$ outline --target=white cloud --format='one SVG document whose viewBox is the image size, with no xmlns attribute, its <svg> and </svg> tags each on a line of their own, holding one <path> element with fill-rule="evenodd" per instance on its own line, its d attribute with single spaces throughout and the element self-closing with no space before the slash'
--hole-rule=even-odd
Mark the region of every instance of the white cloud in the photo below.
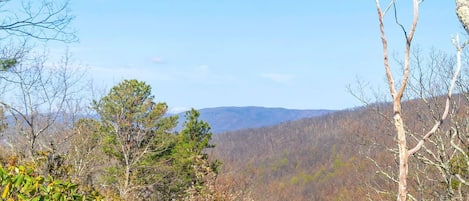
<svg viewBox="0 0 469 201">
<path fill-rule="evenodd" d="M 209 75 L 210 77 L 211 73 L 209 69 L 208 65 L 200 65 L 194 68 L 192 73 L 188 74 L 191 78 L 198 80 L 201 79 L 206 79 Z"/>
<path fill-rule="evenodd" d="M 172 74 L 157 71 L 151 68 L 137 68 L 128 66 L 126 67 L 113 68 L 97 67 L 96 66 L 90 68 L 91 73 L 99 78 L 116 79 L 118 80 L 123 79 L 132 79 L 153 80 L 166 81 L 174 79 Z"/>
<path fill-rule="evenodd" d="M 162 68 L 146 67 L 124 66 L 113 68 L 98 66 L 92 66 L 88 69 L 95 79 L 100 80 L 112 80 L 114 83 L 116 80 L 127 79 L 136 79 L 148 81 L 178 82 L 184 81 L 184 83 L 199 84 L 215 84 L 230 81 L 236 81 L 235 77 L 231 75 L 226 75 L 215 72 L 206 64 L 183 68 Z"/>
<path fill-rule="evenodd" d="M 167 62 L 162 58 L 158 56 L 156 56 L 149 59 L 149 60 L 154 63 L 158 64 L 162 64 Z"/>
<path fill-rule="evenodd" d="M 271 73 L 264 73 L 266 74 L 261 74 L 261 77 L 268 79 L 275 82 L 282 83 L 288 83 L 294 79 L 295 77 L 295 75 L 289 74 Z"/>
<path fill-rule="evenodd" d="M 201 66 L 197 66 L 195 69 L 196 72 L 203 73 L 207 73 L 209 70 L 209 66 L 207 65 L 199 65 Z"/>
<path fill-rule="evenodd" d="M 190 110 L 190 108 L 184 107 L 172 107 L 171 109 L 170 107 L 168 113 L 172 114 L 176 114 L 188 111 Z"/>
</svg>

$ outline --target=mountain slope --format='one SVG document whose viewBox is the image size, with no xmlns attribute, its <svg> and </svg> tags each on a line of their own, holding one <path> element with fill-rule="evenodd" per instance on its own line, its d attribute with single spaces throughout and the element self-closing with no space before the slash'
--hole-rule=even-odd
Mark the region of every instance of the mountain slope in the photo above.
<svg viewBox="0 0 469 201">
<path fill-rule="evenodd" d="M 376 131 L 380 132 L 384 129 L 375 121 L 370 120 L 378 116 L 366 110 L 357 110 L 355 111 L 340 111 L 318 117 L 308 118 L 295 121 L 287 122 L 272 126 L 224 133 L 214 136 L 213 143 L 217 145 L 212 152 L 213 157 L 223 161 L 223 170 L 219 178 L 222 186 L 224 185 L 240 194 L 251 196 L 253 200 L 267 200 L 271 201 L 294 200 L 352 200 L 341 196 L 352 195 L 356 198 L 366 195 L 367 191 L 363 185 L 363 179 L 369 179 L 372 175 L 367 174 L 372 166 L 367 160 L 357 154 L 362 147 L 358 140 L 362 133 L 377 132 L 368 130 L 369 126 L 380 128 Z M 365 118 L 371 122 L 366 127 L 362 122 Z"/>
<path fill-rule="evenodd" d="M 209 123 L 212 129 L 210 130 L 214 133 L 220 133 L 244 129 L 265 127 L 263 126 L 269 126 L 284 122 L 298 120 L 304 118 L 319 116 L 331 113 L 334 110 L 299 110 L 280 108 L 252 107 L 219 107 L 215 108 L 208 108 L 199 110 L 201 119 Z M 184 113 L 179 114 L 180 122 L 184 122 Z"/>
<path fill-rule="evenodd" d="M 246 197 L 250 200 L 267 200 L 272 201 L 297 200 L 395 200 L 396 184 L 388 176 L 395 176 L 398 170 L 393 151 L 396 147 L 394 126 L 392 122 L 392 105 L 388 103 L 378 103 L 366 107 L 334 112 L 326 115 L 287 122 L 272 126 L 224 133 L 213 136 L 214 149 L 210 151 L 212 157 L 223 162 L 221 174 L 218 176 L 219 188 L 229 189 L 233 194 L 240 195 L 238 201 Z M 419 200 L 444 200 L 448 186 L 452 187 L 450 182 L 445 186 L 439 166 L 428 165 L 428 161 L 443 161 L 444 165 L 458 159 L 451 159 L 441 152 L 441 146 L 450 153 L 449 135 L 453 143 L 455 132 L 451 132 L 455 128 L 469 128 L 467 117 L 469 110 L 469 96 L 454 96 L 452 100 L 459 105 L 453 105 L 452 121 L 447 121 L 425 145 L 425 150 L 420 150 L 417 157 L 413 157 L 409 167 L 410 173 L 408 178 L 409 192 Z M 406 116 L 407 130 L 414 135 L 408 138 L 408 146 L 413 148 L 422 135 L 422 131 L 429 130 L 435 121 L 434 111 L 441 109 L 445 97 L 437 97 L 428 102 L 417 100 L 406 101 L 403 105 Z M 469 135 L 467 130 L 460 130 L 465 136 L 460 139 L 467 140 Z M 462 192 L 469 192 L 469 187 Z M 437 139 L 446 142 L 441 144 Z M 435 153 L 440 154 L 433 158 Z M 421 160 L 423 156 L 427 160 Z"/>
</svg>

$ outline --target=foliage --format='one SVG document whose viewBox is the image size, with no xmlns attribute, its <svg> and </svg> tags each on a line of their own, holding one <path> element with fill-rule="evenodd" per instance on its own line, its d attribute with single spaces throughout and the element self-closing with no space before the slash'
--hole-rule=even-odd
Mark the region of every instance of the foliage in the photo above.
<svg viewBox="0 0 469 201">
<path fill-rule="evenodd" d="M 106 185 L 112 186 L 115 192 L 119 194 L 122 199 L 139 199 L 168 200 L 181 199 L 188 194 L 187 189 L 202 189 L 205 184 L 204 179 L 201 175 L 201 167 L 206 167 L 207 172 L 216 172 L 219 162 L 208 162 L 208 157 L 204 150 L 213 147 L 209 142 L 211 138 L 210 126 L 205 122 L 198 119 L 200 114 L 195 109 L 186 113 L 185 128 L 179 133 L 172 132 L 176 124 L 177 117 L 165 116 L 168 106 L 164 103 L 154 103 L 154 97 L 151 93 L 151 87 L 143 82 L 135 80 L 125 80 L 111 89 L 109 93 L 98 101 L 93 102 L 94 108 L 100 116 L 99 128 L 102 138 L 102 152 L 111 160 L 104 169 L 106 173 L 103 178 Z"/>
<path fill-rule="evenodd" d="M 469 174 L 468 159 L 464 156 L 467 156 L 468 153 L 463 154 L 459 153 L 458 154 L 449 160 L 450 171 L 452 175 L 459 175 L 463 179 L 467 180 L 469 178 Z M 460 188 L 461 182 L 461 181 L 457 179 L 452 179 L 450 185 L 452 189 L 456 189 Z M 467 183 L 466 186 L 467 188 Z"/>
<path fill-rule="evenodd" d="M 467 161 L 462 154 L 458 154 L 457 156 L 453 158 L 449 161 L 450 165 L 450 171 L 453 173 L 451 174 L 468 175 L 469 177 L 469 169 Z"/>
<path fill-rule="evenodd" d="M 176 117 L 163 117 L 169 107 L 164 103 L 154 103 L 154 98 L 151 94 L 151 87 L 143 82 L 135 80 L 124 80 L 116 86 L 111 89 L 110 92 L 99 101 L 94 101 L 94 108 L 100 116 L 100 129 L 103 134 L 103 151 L 111 160 L 111 166 L 107 168 L 107 180 L 119 193 L 121 197 L 125 199 L 142 193 L 148 188 L 154 185 L 159 181 L 159 177 L 139 175 L 141 174 L 152 175 L 160 175 L 158 171 L 161 164 L 158 160 L 159 154 L 164 154 L 172 142 L 170 132 L 176 125 Z"/>
<path fill-rule="evenodd" d="M 34 166 L 29 165 L 16 166 L 0 167 L 0 184 L 1 199 L 6 200 L 60 200 L 104 200 L 96 191 L 88 192 L 80 192 L 78 185 L 67 181 L 56 180 L 50 176 L 45 177 L 38 175 L 34 170 Z"/>
<path fill-rule="evenodd" d="M 209 143 L 212 135 L 209 124 L 202 120 L 199 120 L 200 113 L 196 109 L 192 109 L 185 113 L 184 129 L 177 135 L 176 144 L 169 157 L 172 162 L 172 167 L 178 174 L 181 179 L 176 182 L 171 182 L 167 187 L 177 191 L 184 191 L 189 188 L 199 192 L 203 191 L 204 181 L 205 178 L 200 175 L 203 174 L 215 174 L 217 173 L 220 162 L 218 161 L 209 162 L 207 154 L 202 151 L 215 146 Z"/>
<path fill-rule="evenodd" d="M 212 148 L 215 146 L 208 143 L 213 135 L 210 131 L 210 126 L 206 121 L 199 120 L 200 114 L 197 110 L 191 109 L 190 111 L 186 112 L 185 117 L 186 121 L 183 123 L 184 128 L 181 132 L 181 137 L 182 135 L 183 140 L 188 146 L 190 152 L 197 155 L 202 154 L 202 151 L 207 148 Z"/>
<path fill-rule="evenodd" d="M 168 108 L 165 103 L 156 103 L 151 92 L 151 87 L 143 82 L 135 80 L 124 80 L 110 90 L 108 94 L 97 101 L 93 101 L 93 108 L 99 115 L 99 119 L 83 118 L 66 125 L 64 130 L 54 129 L 64 123 L 59 121 L 51 121 L 50 125 L 54 130 L 56 137 L 67 139 L 66 144 L 55 145 L 51 143 L 34 152 L 34 160 L 30 163 L 24 155 L 13 159 L 10 166 L 13 169 L 5 169 L 5 175 L 2 186 L 3 199 L 83 200 L 104 198 L 114 200 L 211 200 L 216 193 L 215 183 L 220 161 L 210 161 L 206 149 L 214 147 L 210 142 L 212 135 L 210 127 L 206 122 L 199 120 L 199 112 L 195 110 L 189 111 L 186 115 L 185 128 L 180 132 L 174 131 L 177 121 L 177 117 L 167 116 L 166 112 Z M 4 161 L 8 158 L 8 154 L 2 152 L 1 156 Z M 33 165 L 14 166 L 18 161 L 22 164 L 35 164 Z"/>
<path fill-rule="evenodd" d="M 17 59 L 11 58 L 13 59 L 6 59 L 0 60 L 0 71 L 4 71 L 9 69 L 18 63 Z"/>
</svg>

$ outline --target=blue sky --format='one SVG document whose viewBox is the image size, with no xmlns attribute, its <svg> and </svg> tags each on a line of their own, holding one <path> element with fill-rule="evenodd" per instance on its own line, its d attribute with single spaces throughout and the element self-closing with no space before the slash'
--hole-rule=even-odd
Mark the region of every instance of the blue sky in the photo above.
<svg viewBox="0 0 469 201">
<path fill-rule="evenodd" d="M 96 83 L 109 87 L 123 79 L 134 78 L 145 81 L 152 86 L 153 92 L 159 101 L 165 102 L 174 110 L 193 107 L 202 108 L 224 106 L 258 106 L 306 109 L 342 109 L 359 106 L 360 102 L 347 92 L 346 86 L 355 83 L 357 77 L 379 88 L 384 85 L 385 81 L 377 16 L 374 1 L 291 1 L 239 0 L 235 1 L 207 0 L 194 1 L 148 0 L 144 1 L 72 0 L 71 9 L 76 18 L 72 25 L 81 42 L 68 45 L 76 61 L 87 66 Z M 423 48 L 434 47 L 449 51 L 453 50 L 450 41 L 452 35 L 463 32 L 454 13 L 454 1 L 425 1 L 422 5 L 419 25 L 414 42 Z M 402 35 L 388 15 L 388 32 L 391 42 L 402 43 Z M 403 22 L 409 21 L 409 11 L 404 3 L 401 7 Z M 390 46 L 397 54 L 400 46 Z"/>
</svg>

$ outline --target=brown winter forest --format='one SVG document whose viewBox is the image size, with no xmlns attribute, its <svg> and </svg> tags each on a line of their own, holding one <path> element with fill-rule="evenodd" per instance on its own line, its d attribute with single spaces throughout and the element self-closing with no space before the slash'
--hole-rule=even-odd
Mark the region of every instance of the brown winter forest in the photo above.
<svg viewBox="0 0 469 201">
<path fill-rule="evenodd" d="M 390 115 L 391 108 L 389 104 L 374 104 L 367 107 L 347 110 L 320 117 L 285 123 L 271 127 L 239 131 L 214 136 L 214 142 L 218 146 L 212 151 L 213 157 L 223 161 L 222 171 L 218 178 L 220 188 L 225 188 L 242 198 L 249 198 L 256 200 L 394 200 L 396 185 L 386 174 L 395 177 L 397 169 L 395 154 L 395 140 L 391 121 L 382 115 Z M 447 188 L 457 189 L 458 179 L 445 180 L 454 177 L 455 171 L 468 166 L 464 163 L 455 164 L 455 160 L 462 160 L 462 155 L 454 151 L 449 144 L 445 144 L 447 150 L 439 150 L 438 139 L 431 139 L 432 143 L 427 146 L 425 151 L 418 154 L 419 159 L 412 159 L 411 168 L 410 192 L 419 200 L 438 200 L 447 198 Z M 405 102 L 408 113 L 413 115 L 409 120 L 409 129 L 419 134 L 423 129 L 423 120 L 432 119 L 432 113 L 423 114 L 419 112 L 419 108 L 438 107 L 427 105 L 421 101 Z M 457 102 L 462 103 L 455 112 L 460 121 L 450 123 L 461 132 L 469 126 L 466 119 L 468 105 L 465 96 L 458 96 Z M 452 129 L 440 129 L 437 137 L 449 143 Z M 437 166 L 447 165 L 447 174 L 444 178 Z M 463 184 L 462 191 L 465 197 L 469 189 Z M 468 135 L 462 132 L 456 135 Z"/>
</svg>

